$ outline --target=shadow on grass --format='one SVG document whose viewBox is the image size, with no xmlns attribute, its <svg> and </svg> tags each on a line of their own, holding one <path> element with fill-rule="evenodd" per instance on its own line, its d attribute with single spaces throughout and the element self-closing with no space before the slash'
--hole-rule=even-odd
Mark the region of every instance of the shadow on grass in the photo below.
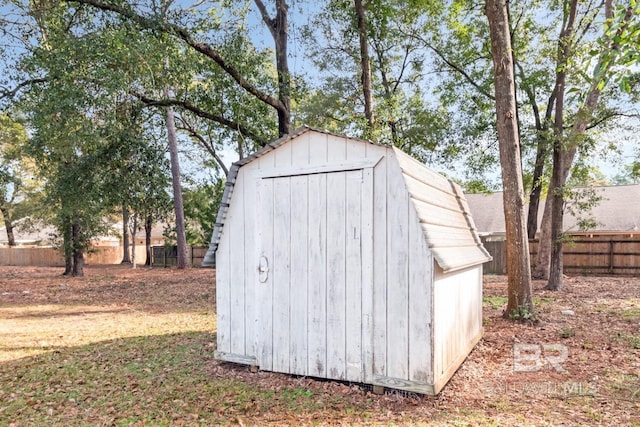
<svg viewBox="0 0 640 427">
<path fill-rule="evenodd" d="M 63 310 L 59 307 L 58 309 L 46 310 L 24 310 L 19 314 L 2 316 L 7 319 L 42 319 L 79 316 L 90 315 L 117 314 L 125 313 L 131 311 L 131 309 L 125 308 L 118 309 L 76 310 Z"/>
</svg>

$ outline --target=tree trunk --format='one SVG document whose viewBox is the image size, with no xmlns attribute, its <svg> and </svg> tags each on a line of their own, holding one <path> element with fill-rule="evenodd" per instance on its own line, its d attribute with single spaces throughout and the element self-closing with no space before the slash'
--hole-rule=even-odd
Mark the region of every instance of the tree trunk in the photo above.
<svg viewBox="0 0 640 427">
<path fill-rule="evenodd" d="M 551 225 L 552 191 L 549 191 L 546 200 L 540 227 L 540 235 L 535 262 L 535 267 L 532 273 L 532 278 L 547 280 L 549 277 L 549 270 L 551 254 L 551 238 L 550 240 Z"/>
<path fill-rule="evenodd" d="M 553 187 L 554 183 L 552 181 L 547 195 L 542 219 L 540 229 L 540 238 L 535 263 L 535 268 L 532 274 L 533 278 L 548 280 L 549 276 L 551 262 L 552 242 L 551 234 L 552 226 L 554 195 Z M 561 185 L 565 185 L 569 175 L 577 150 L 574 146 L 565 152 L 562 161 L 562 170 Z"/>
<path fill-rule="evenodd" d="M 130 250 L 129 229 L 129 220 L 130 216 L 128 208 L 123 204 L 122 210 L 122 214 L 123 230 L 122 228 L 123 236 L 123 258 L 121 264 L 131 264 Z"/>
<path fill-rule="evenodd" d="M 545 160 L 548 151 L 546 142 L 542 136 L 538 136 L 538 141 L 534 166 L 531 189 L 529 200 L 529 205 L 527 219 L 527 233 L 529 239 L 535 239 L 538 225 L 538 212 L 542 189 L 542 180 Z"/>
<path fill-rule="evenodd" d="M 573 27 L 577 13 L 578 0 L 571 0 L 565 27 L 560 31 L 558 46 L 558 55 L 555 90 L 556 96 L 554 127 L 553 162 L 553 169 L 549 195 L 546 200 L 551 200 L 551 226 L 549 238 L 551 244 L 549 275 L 547 289 L 558 290 L 562 288 L 562 238 L 564 198 L 564 184 L 567 178 L 563 179 L 564 164 L 566 159 L 564 133 L 564 98 L 566 78 L 566 70 L 571 53 L 571 49 L 573 33 Z"/>
<path fill-rule="evenodd" d="M 153 223 L 152 218 L 149 214 L 145 221 L 145 239 L 146 255 L 145 266 L 152 266 L 152 259 L 151 236 Z"/>
<path fill-rule="evenodd" d="M 515 89 L 508 16 L 506 0 L 486 0 L 485 11 L 489 22 L 491 39 L 491 48 L 494 64 L 494 76 L 497 126 L 502 174 L 504 214 L 505 218 L 508 286 L 508 302 L 505 317 L 523 320 L 536 318 L 532 297 L 528 240 L 526 231 L 523 182 L 516 114 Z"/>
<path fill-rule="evenodd" d="M 136 214 L 134 214 L 132 227 L 130 228 L 132 244 L 131 259 L 132 270 L 136 268 L 136 235 L 138 224 L 137 218 L 138 218 Z"/>
<path fill-rule="evenodd" d="M 8 246 L 11 247 L 15 246 L 15 240 L 13 222 L 8 208 L 2 207 L 0 210 L 2 213 L 6 231 L 8 242 Z"/>
<path fill-rule="evenodd" d="M 65 263 L 65 269 L 63 275 L 72 275 L 73 271 L 73 234 L 72 229 L 71 222 L 68 218 L 64 217 L 62 221 L 63 221 L 63 247 Z"/>
<path fill-rule="evenodd" d="M 543 219 L 543 234 L 548 226 L 548 238 L 543 241 L 541 236 L 540 247 L 551 248 L 553 244 L 562 245 L 557 240 L 561 237 L 563 220 L 563 206 L 552 206 L 556 202 L 564 204 L 562 196 L 562 187 L 566 184 L 581 138 L 584 134 L 591 119 L 600 97 L 602 89 L 607 81 L 609 71 L 616 63 L 616 59 L 620 52 L 620 44 L 624 33 L 630 24 L 634 15 L 634 10 L 633 6 L 628 6 L 620 22 L 615 26 L 616 31 L 613 36 L 609 35 L 608 47 L 604 48 L 594 69 L 599 71 L 592 80 L 583 104 L 578 111 L 572 128 L 562 147 L 562 155 L 558 170 L 553 171 L 552 181 L 556 178 L 551 190 L 547 196 L 547 205 Z M 540 250 L 536 270 L 545 268 L 549 269 L 547 288 L 553 290 L 562 288 L 562 259 L 560 248 L 556 247 L 556 254 L 552 254 L 550 250 Z M 571 41 L 561 35 L 559 45 L 559 61 L 568 59 L 568 51 Z M 563 32 L 572 31 L 573 21 L 577 12 L 577 0 L 572 0 L 566 26 Z M 607 21 L 606 25 L 611 25 L 613 18 L 612 0 L 605 0 L 605 8 Z M 557 122 L 554 126 L 557 134 L 560 126 Z M 559 62 L 558 70 L 564 70 L 563 64 Z M 556 108 L 556 121 L 559 113 Z M 560 97 L 560 90 L 555 91 Z"/>
<path fill-rule="evenodd" d="M 279 132 L 280 137 L 290 133 L 290 94 L 291 78 L 288 63 L 288 6 L 285 0 L 276 0 L 276 15 L 274 19 L 271 19 L 262 0 L 253 0 L 261 13 L 263 21 L 269 29 L 273 37 L 275 46 L 276 58 L 276 65 L 278 81 L 278 94 L 279 100 L 282 105 L 277 109 Z"/>
<path fill-rule="evenodd" d="M 554 144 L 553 157 L 553 173 L 551 187 L 552 194 L 551 215 L 551 231 L 550 235 L 551 253 L 548 282 L 546 288 L 550 290 L 561 290 L 563 286 L 563 261 L 562 242 L 564 198 L 563 194 L 564 188 L 561 173 L 555 171 L 562 171 L 565 155 L 563 146 L 563 142 L 561 139 Z"/>
<path fill-rule="evenodd" d="M 172 107 L 168 107 L 166 115 L 166 123 L 168 134 L 170 161 L 172 175 L 173 193 L 177 241 L 177 269 L 185 269 L 189 267 L 185 230 L 185 222 L 179 162 L 174 112 Z M 170 98 L 169 90 L 165 89 L 165 95 Z"/>
<path fill-rule="evenodd" d="M 357 17 L 360 51 L 361 81 L 364 98 L 364 112 L 369 127 L 369 131 L 373 130 L 374 124 L 373 102 L 372 95 L 371 69 L 368 48 L 367 23 L 365 9 L 361 0 L 354 0 L 355 10 Z"/>
<path fill-rule="evenodd" d="M 84 268 L 84 254 L 83 245 L 81 239 L 81 226 L 78 220 L 74 220 L 72 224 L 72 244 L 73 262 L 72 277 L 83 277 L 84 275 L 83 266 Z"/>
</svg>

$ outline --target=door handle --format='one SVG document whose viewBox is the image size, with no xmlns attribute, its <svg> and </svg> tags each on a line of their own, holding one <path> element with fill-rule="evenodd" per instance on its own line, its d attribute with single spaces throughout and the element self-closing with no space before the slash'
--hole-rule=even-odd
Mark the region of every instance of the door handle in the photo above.
<svg viewBox="0 0 640 427">
<path fill-rule="evenodd" d="M 268 260 L 266 256 L 262 255 L 259 260 L 258 273 L 259 271 L 259 279 L 260 283 L 265 283 L 268 279 L 268 275 L 269 269 Z"/>
</svg>

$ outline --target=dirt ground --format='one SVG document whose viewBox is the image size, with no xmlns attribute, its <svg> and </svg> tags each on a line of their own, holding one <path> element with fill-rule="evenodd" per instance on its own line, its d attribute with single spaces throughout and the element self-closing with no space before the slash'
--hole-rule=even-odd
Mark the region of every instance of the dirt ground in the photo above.
<svg viewBox="0 0 640 427">
<path fill-rule="evenodd" d="M 317 380 L 263 372 L 252 374 L 247 368 L 206 359 L 212 380 L 230 378 L 244 382 L 251 387 L 272 390 L 287 388 L 308 390 L 315 400 L 337 395 L 344 398 L 324 407 L 322 419 L 311 411 L 281 417 L 272 411 L 268 414 L 250 412 L 229 419 L 240 424 L 287 424 L 306 421 L 317 423 L 318 419 L 337 420 L 346 423 L 420 423 L 435 419 L 437 424 L 476 425 L 640 425 L 640 278 L 624 277 L 565 277 L 565 290 L 557 292 L 545 291 L 543 282 L 534 282 L 535 301 L 541 321 L 536 325 L 515 323 L 502 318 L 502 310 L 506 302 L 506 278 L 502 276 L 485 276 L 484 297 L 484 337 L 441 393 L 436 397 L 390 391 L 383 396 L 375 396 L 359 385 Z M 46 307 L 41 316 L 52 320 L 95 313 L 116 317 L 124 313 L 145 313 L 152 334 L 154 316 L 167 312 L 201 312 L 213 318 L 215 309 L 214 271 L 201 269 L 179 270 L 88 266 L 85 278 L 67 278 L 60 275 L 61 269 L 44 268 L 0 267 L 0 372 L 3 364 L 51 350 L 51 345 L 11 344 L 26 309 L 33 318 L 38 307 Z M 54 338 L 59 346 L 76 344 L 63 337 Z M 37 337 L 28 337 L 28 331 L 22 330 L 23 340 L 37 341 Z M 90 339 L 91 326 L 87 326 L 81 339 Z"/>
</svg>

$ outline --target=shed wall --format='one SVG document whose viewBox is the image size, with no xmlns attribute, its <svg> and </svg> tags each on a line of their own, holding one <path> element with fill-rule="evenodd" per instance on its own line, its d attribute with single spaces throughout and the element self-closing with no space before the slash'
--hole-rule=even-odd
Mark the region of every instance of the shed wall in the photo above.
<svg viewBox="0 0 640 427">
<path fill-rule="evenodd" d="M 428 247 L 415 209 L 407 191 L 400 167 L 395 160 L 393 151 L 389 149 L 386 161 L 378 164 L 375 169 L 375 179 L 376 197 L 374 203 L 374 280 L 373 311 L 374 333 L 374 384 L 426 392 L 431 392 L 425 384 L 433 384 L 431 344 L 433 257 Z"/>
<path fill-rule="evenodd" d="M 428 393 L 437 392 L 438 382 L 470 352 L 469 335 L 474 339 L 481 335 L 481 267 L 445 274 L 436 266 L 413 200 L 409 196 L 400 166 L 392 149 L 317 132 L 307 132 L 239 168 L 216 254 L 217 273 L 218 357 L 279 372 L 363 382 Z"/>
<path fill-rule="evenodd" d="M 372 167 L 340 172 L 340 165 L 367 164 L 371 166 L 387 153 L 384 147 L 318 133 L 306 133 L 239 168 L 216 255 L 218 312 L 218 351 L 225 354 L 224 359 L 257 365 L 266 370 L 358 381 L 370 381 L 372 365 L 360 367 L 363 352 L 371 362 L 372 340 L 361 337 L 371 336 L 373 232 L 373 171 Z M 270 264 L 266 281 L 262 283 L 258 268 L 263 255 Z M 332 173 L 322 170 L 330 164 L 338 165 Z M 330 218 L 342 218 L 343 223 L 337 223 Z M 363 186 L 357 190 L 352 183 Z M 329 215 L 328 209 L 338 210 Z"/>
<path fill-rule="evenodd" d="M 434 319 L 434 348 L 434 369 L 436 392 L 447 382 L 481 337 L 483 332 L 482 313 L 482 265 L 462 270 L 446 273 L 436 266 L 434 289 L 433 313 Z"/>
</svg>

